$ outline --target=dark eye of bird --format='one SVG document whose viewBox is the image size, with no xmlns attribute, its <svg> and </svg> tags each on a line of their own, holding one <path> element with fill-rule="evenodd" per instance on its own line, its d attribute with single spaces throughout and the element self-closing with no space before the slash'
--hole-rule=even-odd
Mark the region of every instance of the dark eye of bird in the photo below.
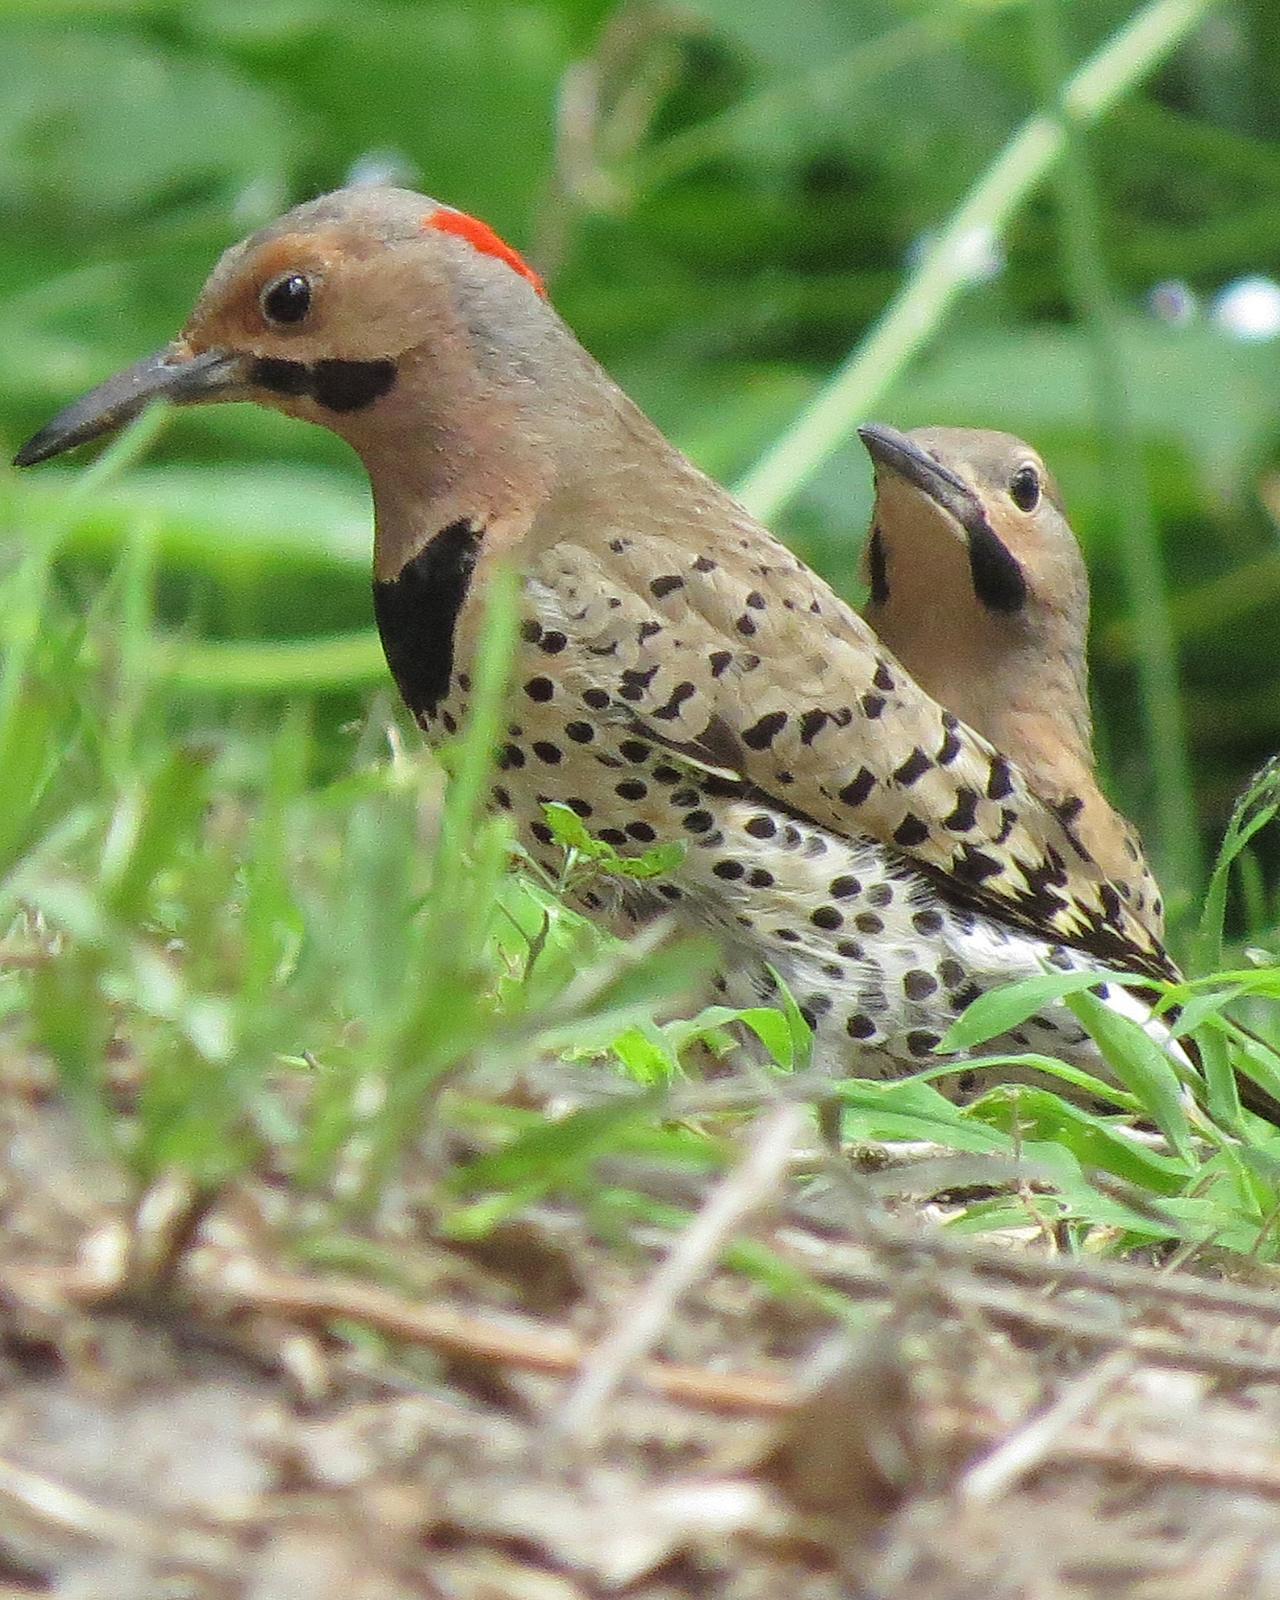
<svg viewBox="0 0 1280 1600">
<path fill-rule="evenodd" d="M 1009 488 L 1009 493 L 1015 504 L 1024 512 L 1032 512 L 1040 502 L 1041 486 L 1039 474 L 1034 466 L 1028 464 L 1019 468 L 1012 478 Z"/>
<path fill-rule="evenodd" d="M 264 288 L 261 295 L 261 304 L 264 315 L 270 322 L 280 324 L 297 324 L 305 318 L 310 308 L 312 291 L 308 279 L 300 274 L 292 273 L 275 280 Z"/>
</svg>

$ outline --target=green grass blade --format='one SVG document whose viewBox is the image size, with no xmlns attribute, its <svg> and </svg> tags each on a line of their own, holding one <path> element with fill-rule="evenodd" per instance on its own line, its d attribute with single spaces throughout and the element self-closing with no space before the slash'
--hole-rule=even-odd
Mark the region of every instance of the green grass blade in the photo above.
<svg viewBox="0 0 1280 1600">
<path fill-rule="evenodd" d="M 1093 359 L 1100 461 L 1108 491 L 1103 500 L 1105 521 L 1112 526 L 1126 576 L 1129 606 L 1135 619 L 1138 680 L 1153 781 L 1158 828 L 1155 853 L 1163 862 L 1172 906 L 1190 904 L 1202 881 L 1202 859 L 1186 730 L 1179 691 L 1177 654 L 1161 554 L 1140 438 L 1126 382 L 1122 324 L 1116 312 L 1102 249 L 1101 205 L 1079 130 L 1069 113 L 1069 92 L 1059 0 L 1032 0 L 1031 56 L 1039 78 L 1044 117 L 1058 128 L 1062 153 L 1056 174 L 1064 271 L 1077 314 L 1088 335 Z"/>
<path fill-rule="evenodd" d="M 1043 180 L 1064 151 L 1063 129 L 1057 120 L 1039 114 L 1025 122 L 968 193 L 938 235 L 931 249 L 869 333 L 798 417 L 739 483 L 737 494 L 753 513 L 767 520 L 793 498 L 828 457 L 866 420 L 891 384 L 926 344 L 969 281 L 972 239 L 998 236 L 1019 206 Z M 1205 18 L 1217 0 L 1152 0 L 1100 48 L 1067 82 L 1061 98 L 1065 115 L 1082 127 L 1096 122 L 1157 67 Z"/>
</svg>

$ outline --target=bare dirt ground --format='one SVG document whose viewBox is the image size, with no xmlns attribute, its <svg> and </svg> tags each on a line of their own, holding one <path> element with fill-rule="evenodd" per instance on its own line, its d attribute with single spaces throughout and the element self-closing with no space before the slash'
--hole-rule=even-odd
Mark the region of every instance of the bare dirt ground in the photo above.
<svg viewBox="0 0 1280 1600">
<path fill-rule="evenodd" d="M 1227 1280 L 1201 1257 L 1194 1271 L 1066 1261 L 1043 1236 L 978 1246 L 946 1233 L 920 1203 L 866 1204 L 855 1178 L 794 1175 L 796 1145 L 808 1137 L 803 1111 L 779 1105 L 745 1129 L 740 1165 L 716 1184 L 637 1164 L 608 1178 L 698 1214 L 683 1234 L 595 1215 L 587 1200 L 537 1205 L 476 1243 L 450 1239 L 438 1198 L 441 1146 L 426 1148 L 375 1217 L 334 1221 L 278 1173 L 264 1172 L 201 1202 L 176 1180 L 137 1196 L 115 1169 L 88 1156 L 82 1131 L 34 1069 L 10 1072 L 3 1094 L 0 1252 L 0 1600 L 48 1594 L 75 1600 L 389 1600 L 583 1600 L 587 1597 L 874 1597 L 878 1600 L 1098 1600 L 1280 1595 L 1280 1290 Z M 822 1287 L 780 1296 L 724 1261 L 729 1240 Z"/>
</svg>

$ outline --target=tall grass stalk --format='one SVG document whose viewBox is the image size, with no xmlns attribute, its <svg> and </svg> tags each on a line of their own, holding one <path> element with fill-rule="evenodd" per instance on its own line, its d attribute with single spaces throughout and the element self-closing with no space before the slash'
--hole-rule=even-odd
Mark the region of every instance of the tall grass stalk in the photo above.
<svg viewBox="0 0 1280 1600">
<path fill-rule="evenodd" d="M 1019 205 L 1041 183 L 1064 152 L 1066 122 L 1084 127 L 1096 122 L 1160 64 L 1210 12 L 1217 0 L 1152 0 L 1073 74 L 1063 87 L 1056 115 L 1037 114 L 1022 125 L 964 198 L 920 263 L 882 316 L 818 394 L 738 484 L 737 494 L 758 517 L 769 518 L 796 495 L 824 462 L 850 435 L 934 334 L 970 277 L 972 240 L 1000 234 Z"/>
<path fill-rule="evenodd" d="M 1059 124 L 1062 157 L 1055 175 L 1065 273 L 1075 310 L 1089 338 L 1096 390 L 1099 453 L 1108 490 L 1104 503 L 1123 562 L 1134 629 L 1141 705 L 1156 792 L 1157 854 L 1178 899 L 1184 902 L 1202 886 L 1203 868 L 1184 718 L 1179 694 L 1175 638 L 1140 438 L 1126 384 L 1123 333 L 1109 284 L 1102 243 L 1101 206 L 1079 129 L 1066 109 L 1066 54 L 1059 0 L 1034 0 L 1029 10 L 1032 65 L 1040 81 L 1044 118 Z"/>
</svg>

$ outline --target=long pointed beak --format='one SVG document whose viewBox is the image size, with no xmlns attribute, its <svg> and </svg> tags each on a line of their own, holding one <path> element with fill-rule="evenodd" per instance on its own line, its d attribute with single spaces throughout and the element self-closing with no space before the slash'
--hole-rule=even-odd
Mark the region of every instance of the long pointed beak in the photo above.
<svg viewBox="0 0 1280 1600">
<path fill-rule="evenodd" d="M 1020 563 L 995 530 L 980 494 L 910 437 L 886 425 L 872 424 L 858 428 L 859 434 L 875 464 L 877 480 L 886 473 L 909 485 L 944 512 L 957 537 L 966 545 L 974 593 L 988 610 L 1013 614 L 1020 610 L 1027 600 L 1027 578 Z"/>
<path fill-rule="evenodd" d="M 152 400 L 166 400 L 177 405 L 236 398 L 245 376 L 244 357 L 210 350 L 193 356 L 174 345 L 114 375 L 66 408 L 22 446 L 13 459 L 14 466 L 27 467 L 46 460 L 117 429 L 137 416 Z"/>
<path fill-rule="evenodd" d="M 890 473 L 910 484 L 948 513 L 970 538 L 980 531 L 991 532 L 986 510 L 979 495 L 957 474 L 937 460 L 906 434 L 887 425 L 868 424 L 860 427 L 857 432 L 872 459 L 877 471 Z"/>
</svg>

